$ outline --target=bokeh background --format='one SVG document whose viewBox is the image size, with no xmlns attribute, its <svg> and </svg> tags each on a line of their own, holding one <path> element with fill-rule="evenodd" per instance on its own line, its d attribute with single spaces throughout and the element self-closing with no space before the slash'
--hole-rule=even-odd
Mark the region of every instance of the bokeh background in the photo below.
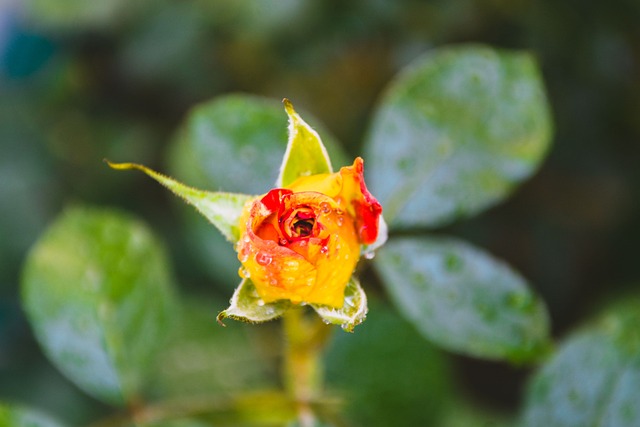
<svg viewBox="0 0 640 427">
<path fill-rule="evenodd" d="M 142 217 L 168 245 L 179 287 L 186 293 L 206 293 L 225 300 L 233 286 L 216 279 L 194 257 L 172 196 L 150 180 L 116 173 L 101 163 L 103 158 L 144 163 L 158 170 L 168 169 L 167 151 L 190 107 L 219 95 L 236 91 L 294 101 L 297 108 L 310 112 L 341 142 L 350 156 L 359 155 L 369 120 L 384 87 L 401 68 L 422 53 L 441 46 L 470 42 L 534 52 L 541 66 L 554 118 L 555 135 L 552 149 L 538 173 L 505 202 L 472 219 L 458 222 L 441 231 L 463 237 L 485 248 L 520 271 L 548 304 L 555 337 L 561 337 L 599 308 L 603 302 L 640 287 L 638 263 L 640 229 L 640 2 L 633 0 L 592 1 L 416 0 L 233 0 L 143 0 L 137 1 L 31 0 L 0 1 L 0 399 L 34 405 L 71 422 L 86 423 L 108 413 L 111 409 L 83 394 L 48 363 L 34 339 L 20 306 L 19 283 L 24 256 L 43 230 L 70 202 L 120 208 Z M 517 412 L 530 370 L 448 354 L 456 389 L 477 405 L 507 415 Z M 373 284 L 373 293 L 384 300 L 384 292 Z"/>
</svg>

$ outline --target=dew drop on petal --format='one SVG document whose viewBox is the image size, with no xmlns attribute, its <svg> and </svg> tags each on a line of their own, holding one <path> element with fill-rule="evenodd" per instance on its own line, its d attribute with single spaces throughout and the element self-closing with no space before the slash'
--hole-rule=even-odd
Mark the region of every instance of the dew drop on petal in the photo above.
<svg viewBox="0 0 640 427">
<path fill-rule="evenodd" d="M 299 265 L 298 261 L 294 260 L 286 260 L 285 263 L 286 267 L 290 268 L 291 269 L 296 269 L 300 266 Z"/>
<path fill-rule="evenodd" d="M 250 272 L 246 269 L 244 267 L 240 267 L 238 270 L 238 275 L 242 278 L 249 278 L 250 276 Z"/>
<path fill-rule="evenodd" d="M 336 222 L 338 226 L 342 226 L 344 222 L 344 218 L 343 216 L 339 216 L 336 218 Z"/>
<path fill-rule="evenodd" d="M 264 300 L 260 299 L 257 300 L 257 305 L 262 307 L 262 306 L 266 305 L 265 304 Z"/>
<path fill-rule="evenodd" d="M 279 240 L 279 244 L 282 246 L 287 245 L 288 242 L 287 239 L 286 239 L 283 238 Z"/>
<path fill-rule="evenodd" d="M 374 258 L 375 256 L 375 252 L 373 251 L 368 251 L 363 254 L 364 258 L 370 260 Z"/>
<path fill-rule="evenodd" d="M 320 253 L 324 254 L 328 254 L 329 250 L 328 246 L 325 245 L 321 247 L 320 252 Z"/>
<path fill-rule="evenodd" d="M 265 266 L 270 264 L 272 261 L 272 257 L 270 254 L 263 252 L 258 252 L 255 257 L 256 261 L 259 265 Z"/>
<path fill-rule="evenodd" d="M 320 209 L 323 214 L 328 214 L 331 212 L 331 208 L 330 204 L 326 202 L 322 202 L 320 205 Z"/>
</svg>

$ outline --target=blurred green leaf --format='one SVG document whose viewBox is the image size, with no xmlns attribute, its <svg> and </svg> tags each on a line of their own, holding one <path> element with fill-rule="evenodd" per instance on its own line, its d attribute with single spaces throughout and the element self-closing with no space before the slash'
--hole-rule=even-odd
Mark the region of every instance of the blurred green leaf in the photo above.
<svg viewBox="0 0 640 427">
<path fill-rule="evenodd" d="M 74 207 L 68 209 L 53 223 L 31 251 L 24 267 L 22 288 L 24 308 L 40 344 L 49 358 L 65 375 L 90 394 L 110 403 L 121 404 L 137 397 L 151 361 L 167 331 L 172 302 L 172 285 L 167 260 L 160 244 L 145 225 L 124 214 L 104 209 Z"/>
<path fill-rule="evenodd" d="M 553 358 L 536 373 L 528 387 L 522 421 L 522 426 L 603 427 L 630 427 L 640 425 L 640 387 L 640 298 L 636 297 L 612 307 L 596 323 L 575 334 L 563 343 Z"/>
<path fill-rule="evenodd" d="M 275 359 L 274 348 L 262 349 L 253 342 L 246 325 L 234 324 L 226 328 L 220 327 L 215 320 L 217 312 L 221 306 L 221 302 L 199 297 L 191 297 L 184 300 L 173 317 L 174 327 L 167 340 L 166 345 L 157 351 L 156 364 L 147 389 L 155 396 L 163 399 L 211 396 L 217 393 L 230 393 L 257 388 L 267 383 L 267 370 L 269 358 Z M 261 328 L 258 332 L 264 334 L 264 339 L 268 339 L 268 331 Z"/>
<path fill-rule="evenodd" d="M 234 243 L 238 240 L 240 235 L 239 226 L 239 221 L 244 205 L 253 197 L 248 195 L 218 192 L 209 192 L 196 189 L 185 185 L 173 179 L 152 170 L 144 166 L 133 163 L 114 163 L 108 162 L 109 166 L 115 169 L 136 169 L 142 171 L 180 197 L 186 202 L 192 205 L 216 227 L 229 241 Z"/>
<path fill-rule="evenodd" d="M 444 402 L 449 399 L 452 392 L 448 364 L 440 352 L 420 337 L 411 326 L 386 307 L 372 299 L 371 309 L 366 322 L 353 334 L 338 334 L 325 355 L 327 376 L 332 396 L 344 396 L 344 415 L 355 421 L 355 425 L 371 427 L 406 426 L 431 426 L 436 419 Z"/>
<path fill-rule="evenodd" d="M 287 144 L 287 115 L 281 102 L 277 100 L 246 95 L 234 94 L 219 97 L 195 107 L 187 117 L 181 130 L 173 142 L 168 153 L 169 169 L 174 177 L 197 188 L 228 191 L 236 193 L 255 194 L 265 193 L 274 186 Z M 186 228 L 185 235 L 196 248 L 194 252 L 203 271 L 216 280 L 223 278 L 230 286 L 234 286 L 240 264 L 231 246 L 210 233 L 208 224 L 189 211 L 182 209 Z M 319 123 L 317 119 L 303 111 L 304 115 L 320 134 L 334 166 L 338 167 L 350 164 L 336 140 Z"/>
<path fill-rule="evenodd" d="M 375 114 L 365 148 L 370 188 L 385 208 L 385 215 L 392 226 L 438 226 L 460 217 L 470 216 L 502 200 L 513 187 L 533 173 L 546 151 L 551 137 L 551 121 L 542 81 L 534 59 L 527 53 L 502 51 L 480 46 L 463 46 L 436 50 L 413 62 L 388 87 Z"/>
<path fill-rule="evenodd" d="M 345 290 L 344 306 L 339 309 L 327 306 L 311 304 L 311 306 L 325 322 L 329 324 L 340 325 L 342 329 L 348 332 L 352 332 L 355 327 L 364 321 L 368 310 L 367 305 L 367 300 L 366 295 L 359 282 L 352 276 Z"/>
<path fill-rule="evenodd" d="M 217 318 L 218 322 L 222 322 L 226 318 L 252 323 L 260 323 L 272 320 L 280 317 L 290 308 L 291 304 L 288 300 L 277 301 L 270 303 L 265 303 L 259 295 L 253 283 L 250 279 L 244 279 L 236 289 L 231 299 L 229 307 L 220 313 Z"/>
<path fill-rule="evenodd" d="M 333 172 L 330 159 L 326 150 L 318 133 L 309 126 L 295 111 L 290 101 L 286 99 L 284 101 L 284 107 L 289 117 L 288 143 L 281 167 L 279 176 L 276 183 L 276 187 L 288 186 L 301 176 L 306 176 L 320 174 L 324 174 Z"/>
<path fill-rule="evenodd" d="M 413 238 L 393 239 L 380 249 L 374 264 L 400 313 L 414 324 L 426 338 L 449 350 L 475 356 L 493 359 L 506 358 L 515 361 L 525 360 L 539 356 L 548 347 L 548 316 L 544 304 L 528 288 L 523 278 L 503 263 L 467 243 L 455 239 L 430 237 L 421 239 Z"/>
<path fill-rule="evenodd" d="M 61 424 L 38 411 L 24 407 L 0 402 L 0 426 L 5 427 L 61 427 Z"/>
</svg>

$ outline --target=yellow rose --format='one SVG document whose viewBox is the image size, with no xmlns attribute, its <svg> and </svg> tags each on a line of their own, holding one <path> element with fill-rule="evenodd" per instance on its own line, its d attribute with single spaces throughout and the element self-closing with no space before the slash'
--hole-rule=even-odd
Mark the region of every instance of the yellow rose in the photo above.
<svg viewBox="0 0 640 427">
<path fill-rule="evenodd" d="M 361 253 L 361 245 L 373 244 L 377 240 L 381 206 L 367 189 L 363 175 L 363 160 L 357 157 L 352 166 L 341 168 L 339 172 L 301 177 L 286 187 L 273 189 L 263 196 L 245 205 L 240 221 L 241 236 L 237 245 L 238 257 L 242 264 L 241 276 L 250 277 L 258 293 L 265 303 L 281 300 L 289 300 L 294 303 L 306 303 L 326 305 L 338 308 L 343 306 L 345 288 L 355 268 Z"/>
</svg>

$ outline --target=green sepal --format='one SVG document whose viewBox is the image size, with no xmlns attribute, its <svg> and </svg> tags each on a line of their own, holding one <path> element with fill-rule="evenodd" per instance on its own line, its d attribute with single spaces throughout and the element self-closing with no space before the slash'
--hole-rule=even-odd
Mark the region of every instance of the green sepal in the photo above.
<svg viewBox="0 0 640 427">
<path fill-rule="evenodd" d="M 276 183 L 277 188 L 289 185 L 301 176 L 306 176 L 333 172 L 330 159 L 326 149 L 318 133 L 309 126 L 295 111 L 291 103 L 288 99 L 284 99 L 283 102 L 287 113 L 289 117 L 288 139 L 288 143 L 280 170 L 279 176 Z"/>
<path fill-rule="evenodd" d="M 337 309 L 333 307 L 322 305 L 310 304 L 311 306 L 323 320 L 325 323 L 330 324 L 340 325 L 342 329 L 348 332 L 353 332 L 354 328 L 365 320 L 368 311 L 366 295 L 359 282 L 352 276 L 345 289 L 344 304 L 341 308 Z"/>
<path fill-rule="evenodd" d="M 234 193 L 202 191 L 185 185 L 169 177 L 154 171 L 142 165 L 133 163 L 114 163 L 107 161 L 108 165 L 112 168 L 117 170 L 136 169 L 142 171 L 180 197 L 188 203 L 192 205 L 224 235 L 226 239 L 233 243 L 237 242 L 240 235 L 240 231 L 238 225 L 243 208 L 246 203 L 256 196 Z"/>
<path fill-rule="evenodd" d="M 291 306 L 291 302 L 287 300 L 283 300 L 270 303 L 265 303 L 258 294 L 254 284 L 250 279 L 245 278 L 236 289 L 231 299 L 229 308 L 219 313 L 217 317 L 217 321 L 224 326 L 223 319 L 227 318 L 250 323 L 260 323 L 276 319 L 282 316 Z"/>
</svg>

